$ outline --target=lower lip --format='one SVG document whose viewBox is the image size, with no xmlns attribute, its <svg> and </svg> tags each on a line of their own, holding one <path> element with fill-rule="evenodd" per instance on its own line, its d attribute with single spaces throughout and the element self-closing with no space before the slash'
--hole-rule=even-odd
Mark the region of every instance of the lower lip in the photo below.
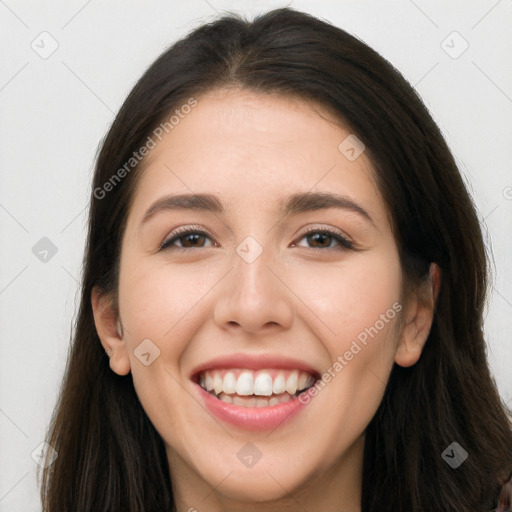
<svg viewBox="0 0 512 512">
<path fill-rule="evenodd" d="M 227 403 L 220 400 L 197 385 L 206 407 L 214 416 L 221 420 L 245 429 L 265 431 L 272 430 L 292 419 L 304 406 L 297 397 L 293 398 L 287 402 L 267 407 L 245 407 Z"/>
</svg>

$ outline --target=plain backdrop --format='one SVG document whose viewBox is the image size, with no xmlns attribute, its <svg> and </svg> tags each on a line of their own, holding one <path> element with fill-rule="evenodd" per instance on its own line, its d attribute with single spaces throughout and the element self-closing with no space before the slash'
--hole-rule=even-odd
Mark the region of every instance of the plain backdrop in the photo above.
<svg viewBox="0 0 512 512">
<path fill-rule="evenodd" d="M 315 14 L 358 36 L 392 62 L 418 91 L 444 133 L 470 189 L 483 224 L 489 250 L 493 257 L 494 277 L 485 324 L 489 362 L 504 401 L 512 406 L 512 286 L 511 244 L 512 222 L 512 35 L 512 1 L 339 0 L 335 1 L 236 1 L 220 0 L 154 1 L 34 1 L 0 0 L 0 235 L 0 325 L 1 339 L 0 396 L 0 512 L 30 512 L 40 510 L 36 477 L 36 463 L 31 456 L 43 440 L 64 370 L 73 316 L 76 312 L 89 188 L 97 147 L 130 89 L 149 64 L 172 43 L 193 28 L 227 10 L 245 13 L 250 18 L 262 11 L 287 5 Z M 41 247 L 48 251 L 41 260 Z"/>
</svg>

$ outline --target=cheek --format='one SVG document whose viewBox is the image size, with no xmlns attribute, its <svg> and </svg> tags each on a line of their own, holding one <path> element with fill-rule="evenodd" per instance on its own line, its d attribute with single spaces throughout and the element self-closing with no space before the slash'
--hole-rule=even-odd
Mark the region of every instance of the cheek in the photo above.
<svg viewBox="0 0 512 512">
<path fill-rule="evenodd" d="M 306 265 L 299 271 L 292 273 L 299 276 L 290 286 L 307 306 L 304 311 L 308 328 L 313 330 L 327 352 L 331 363 L 325 370 L 322 380 L 325 385 L 318 393 L 326 391 L 333 403 L 334 409 L 339 411 L 339 421 L 343 423 L 354 414 L 359 420 L 357 428 L 364 428 L 373 415 L 379 404 L 392 368 L 398 341 L 398 327 L 402 306 L 400 302 L 401 292 L 401 270 L 397 252 L 391 250 L 377 254 L 361 254 L 335 266 Z"/>
<path fill-rule="evenodd" d="M 401 272 L 398 256 L 394 250 L 384 252 L 352 254 L 345 260 L 334 264 L 318 263 L 305 263 L 295 267 L 288 275 L 287 280 L 299 299 L 298 304 L 307 306 L 304 310 L 310 319 L 309 324 L 318 329 L 316 333 L 329 347 L 330 356 L 338 355 L 349 349 L 351 340 L 359 339 L 364 342 L 369 330 L 374 334 L 372 338 L 385 339 L 392 336 L 388 336 L 393 321 L 401 307 L 399 303 L 401 292 Z"/>
<path fill-rule="evenodd" d="M 143 407 L 155 426 L 166 425 L 169 421 L 167 411 L 178 406 L 183 390 L 179 383 L 183 377 L 180 372 L 180 360 L 195 332 L 202 325 L 197 316 L 201 314 L 201 298 L 207 294 L 216 280 L 206 272 L 205 266 L 198 265 L 190 266 L 188 270 L 182 265 L 171 265 L 154 257 L 152 261 L 139 259 L 131 261 L 127 258 L 122 267 L 119 280 L 119 309 L 124 329 L 124 338 L 131 364 L 131 371 L 136 392 Z M 146 365 L 140 358 L 142 352 L 139 348 L 143 339 L 146 345 L 143 353 L 149 353 L 150 364 Z"/>
<path fill-rule="evenodd" d="M 150 261 L 127 260 L 121 270 L 119 282 L 119 309 L 124 329 L 124 338 L 130 359 L 134 384 L 141 402 L 152 419 L 160 416 L 159 404 L 168 403 L 172 406 L 183 391 L 178 382 L 189 378 L 181 374 L 181 364 L 186 354 L 193 353 L 192 341 L 205 323 L 206 316 L 211 313 L 212 304 L 210 298 L 212 290 L 225 273 L 226 269 L 206 264 L 171 264 L 163 259 Z M 150 361 L 157 354 L 153 362 L 146 367 L 139 358 L 143 340 L 146 345 L 143 353 L 150 352 Z"/>
<path fill-rule="evenodd" d="M 128 341 L 132 342 L 137 338 L 145 337 L 152 339 L 156 343 L 163 343 L 170 338 L 181 339 L 173 334 L 185 325 L 191 325 L 190 319 L 194 317 L 196 307 L 212 288 L 216 280 L 215 276 L 208 269 L 208 265 L 172 265 L 155 259 L 155 261 L 131 266 L 128 262 L 120 274 L 119 295 L 119 307 L 121 316 L 127 332 L 132 335 Z"/>
</svg>

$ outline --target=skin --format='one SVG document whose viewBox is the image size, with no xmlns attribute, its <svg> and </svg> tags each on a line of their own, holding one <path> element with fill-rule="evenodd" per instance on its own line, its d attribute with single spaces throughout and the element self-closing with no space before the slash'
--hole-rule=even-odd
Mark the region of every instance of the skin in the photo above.
<svg viewBox="0 0 512 512">
<path fill-rule="evenodd" d="M 198 105 L 154 147 L 136 190 L 121 247 L 118 318 L 109 298 L 94 289 L 91 297 L 97 330 L 105 350 L 110 351 L 110 369 L 122 376 L 132 371 L 136 392 L 146 412 L 165 442 L 178 512 L 192 511 L 271 511 L 306 510 L 357 512 L 361 510 L 362 461 L 365 429 L 379 406 L 393 363 L 409 367 L 418 361 L 430 329 L 439 280 L 439 270 L 432 264 L 429 284 L 408 297 L 403 297 L 403 281 L 398 252 L 383 200 L 375 184 L 373 169 L 365 153 L 350 162 L 337 148 L 350 132 L 319 107 L 297 99 L 231 88 L 212 91 L 198 99 Z M 363 330 L 371 326 L 397 302 L 403 309 L 292 419 L 271 432 L 254 432 L 221 422 L 202 407 L 190 375 L 193 368 L 217 356 L 232 354 L 273 354 L 297 357 L 324 374 Z M 279 203 L 295 192 L 323 192 L 344 194 L 366 209 L 374 224 L 352 210 L 329 208 L 282 217 Z M 227 208 L 223 214 L 194 210 L 168 210 L 156 214 L 141 226 L 142 218 L 152 203 L 166 194 L 191 193 L 215 193 Z M 322 242 L 303 234 L 311 228 L 335 230 L 355 243 L 356 249 L 345 249 L 332 238 Z M 209 234 L 195 241 L 185 237 L 176 241 L 173 248 L 158 250 L 179 226 L 194 226 Z M 254 262 L 248 263 L 237 254 L 236 247 L 250 234 L 264 250 Z M 147 338 L 161 351 L 159 357 L 145 367 L 133 352 Z M 236 453 L 250 440 L 263 455 L 252 468 L 244 467 Z"/>
</svg>

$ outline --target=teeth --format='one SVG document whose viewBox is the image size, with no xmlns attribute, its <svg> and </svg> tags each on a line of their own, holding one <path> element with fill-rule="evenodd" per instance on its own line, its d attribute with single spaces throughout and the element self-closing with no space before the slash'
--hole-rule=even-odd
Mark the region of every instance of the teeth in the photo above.
<svg viewBox="0 0 512 512">
<path fill-rule="evenodd" d="M 223 390 L 223 380 L 219 373 L 215 371 L 213 379 L 213 387 L 216 395 L 220 394 Z"/>
<path fill-rule="evenodd" d="M 230 394 L 234 394 L 236 392 L 236 388 L 237 382 L 233 373 L 231 372 L 227 372 L 223 380 L 223 389 L 224 393 Z"/>
<path fill-rule="evenodd" d="M 297 389 L 298 377 L 298 373 L 295 369 L 290 375 L 287 380 L 286 383 L 286 390 L 288 393 L 292 395 L 296 393 Z"/>
<path fill-rule="evenodd" d="M 304 372 L 301 372 L 298 379 L 297 387 L 299 390 L 304 389 L 309 386 L 308 381 L 310 377 L 311 376 Z"/>
<path fill-rule="evenodd" d="M 269 407 L 273 406 L 290 401 L 292 398 L 289 394 L 285 393 L 281 395 L 270 398 L 261 398 L 241 396 L 236 395 L 232 396 L 222 393 L 218 397 L 221 401 L 241 407 L 254 407 L 258 408 Z"/>
<path fill-rule="evenodd" d="M 212 376 L 208 373 L 207 372 L 205 379 L 205 386 L 207 391 L 211 391 L 213 388 L 214 387 L 213 380 Z"/>
<path fill-rule="evenodd" d="M 237 381 L 236 388 L 236 392 L 238 395 L 245 396 L 251 395 L 254 393 L 253 376 L 252 372 L 246 371 L 239 376 Z"/>
<path fill-rule="evenodd" d="M 241 397 L 237 395 L 232 398 L 232 403 L 235 405 L 240 406 L 244 403 L 244 399 Z"/>
<path fill-rule="evenodd" d="M 273 391 L 275 394 L 279 394 L 283 393 L 286 389 L 286 382 L 284 378 L 283 372 L 279 372 L 279 373 L 273 383 Z"/>
<path fill-rule="evenodd" d="M 272 395 L 292 396 L 314 384 L 315 378 L 307 372 L 296 370 L 260 370 L 256 371 L 239 369 L 223 370 L 206 371 L 200 374 L 199 383 L 207 392 L 212 392 L 218 397 L 235 394 L 239 397 L 248 397 L 254 395 L 260 398 L 253 403 L 255 407 L 263 407 L 269 405 L 276 405 L 272 402 L 276 398 Z M 271 397 L 270 401 L 261 397 Z M 244 404 L 249 403 L 246 398 Z"/>
<path fill-rule="evenodd" d="M 300 383 L 299 385 L 299 389 L 301 390 L 306 389 L 312 386 L 315 382 L 315 378 L 311 375 L 308 374 L 305 382 L 303 386 L 301 387 Z"/>
<path fill-rule="evenodd" d="M 271 376 L 267 373 L 260 373 L 256 378 L 254 384 L 254 394 L 262 396 L 271 396 L 273 392 L 273 385 Z"/>
<path fill-rule="evenodd" d="M 219 397 L 220 400 L 227 403 L 233 403 L 233 398 L 231 396 L 227 395 L 223 395 Z"/>
</svg>

